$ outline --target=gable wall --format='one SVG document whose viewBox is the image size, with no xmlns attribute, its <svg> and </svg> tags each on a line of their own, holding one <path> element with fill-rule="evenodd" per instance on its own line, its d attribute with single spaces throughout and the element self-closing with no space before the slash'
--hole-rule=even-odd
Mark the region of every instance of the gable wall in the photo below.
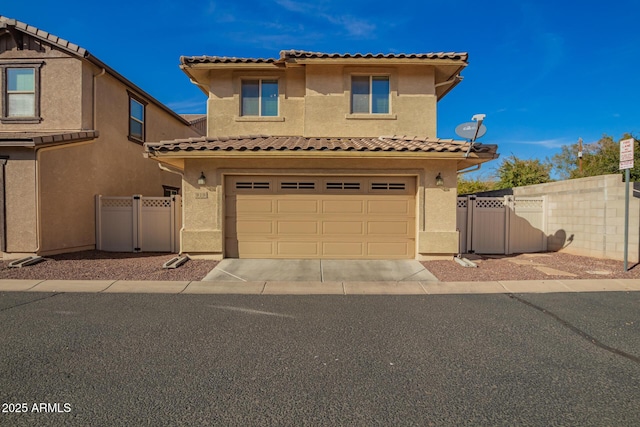
<svg viewBox="0 0 640 427">
<path fill-rule="evenodd" d="M 25 35 L 24 38 L 27 42 L 28 49 L 18 50 L 13 41 L 7 34 L 0 38 L 0 63 L 18 63 L 26 61 L 43 61 L 40 70 L 40 110 L 41 122 L 34 124 L 0 123 L 0 131 L 58 131 L 82 129 L 83 117 L 82 111 L 83 81 L 82 61 L 62 51 L 51 48 L 48 44 L 40 42 Z M 1 98 L 0 103 L 5 101 Z"/>
</svg>

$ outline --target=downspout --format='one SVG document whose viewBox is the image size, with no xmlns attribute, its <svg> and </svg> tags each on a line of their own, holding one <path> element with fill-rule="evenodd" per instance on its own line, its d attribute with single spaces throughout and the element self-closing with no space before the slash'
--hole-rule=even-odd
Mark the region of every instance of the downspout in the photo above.
<svg viewBox="0 0 640 427">
<path fill-rule="evenodd" d="M 457 173 L 458 176 L 461 175 L 471 172 L 479 170 L 481 168 L 481 164 L 478 164 L 470 168 L 459 171 Z"/>
<path fill-rule="evenodd" d="M 194 80 L 195 79 L 190 78 L 190 82 L 198 87 L 204 92 L 208 94 L 210 93 L 210 88 L 206 86 L 201 84 Z"/>
<path fill-rule="evenodd" d="M 455 76 L 448 80 L 438 83 L 437 83 L 433 86 L 436 88 L 443 86 L 452 84 L 463 80 L 462 76 L 456 74 Z"/>
<path fill-rule="evenodd" d="M 92 130 L 96 130 L 97 122 L 97 86 L 96 82 L 98 78 L 103 76 L 106 72 L 106 68 L 102 68 L 101 72 L 97 74 L 93 75 L 93 80 L 92 89 L 93 93 L 92 124 Z"/>
<path fill-rule="evenodd" d="M 161 170 L 171 173 L 177 174 L 181 176 L 182 182 L 184 182 L 184 172 L 180 171 L 180 170 L 167 167 L 162 164 L 163 163 L 158 162 L 158 165 Z M 184 230 L 185 224 L 185 209 L 181 208 L 182 223 L 180 231 L 180 241 L 179 254 L 183 254 L 182 241 L 182 234 Z"/>
</svg>

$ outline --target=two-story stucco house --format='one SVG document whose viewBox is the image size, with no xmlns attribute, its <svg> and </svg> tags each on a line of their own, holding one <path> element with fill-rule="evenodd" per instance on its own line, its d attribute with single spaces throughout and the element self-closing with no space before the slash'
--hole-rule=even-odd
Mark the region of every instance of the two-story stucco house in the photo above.
<svg viewBox="0 0 640 427">
<path fill-rule="evenodd" d="M 466 141 L 443 140 L 436 137 L 437 102 L 461 80 L 460 73 L 467 64 L 467 53 L 390 54 L 330 54 L 301 51 L 282 51 L 279 58 L 181 57 L 182 70 L 208 95 L 208 137 L 160 141 L 145 144 L 147 156 L 184 173 L 183 184 L 184 221 L 182 233 L 182 252 L 212 257 L 269 258 L 417 259 L 450 256 L 458 252 L 458 233 L 456 229 L 456 184 L 458 171 L 497 158 L 496 145 L 475 144 L 470 150 Z"/>
<path fill-rule="evenodd" d="M 181 176 L 160 169 L 157 163 L 143 157 L 143 142 L 170 138 L 190 137 L 199 135 L 189 123 L 84 49 L 58 37 L 13 19 L 0 16 L 0 84 L 1 98 L 0 141 L 0 250 L 6 259 L 26 254 L 50 254 L 95 248 L 95 195 L 126 196 L 136 194 L 159 196 L 179 190 L 181 186 Z"/>
</svg>

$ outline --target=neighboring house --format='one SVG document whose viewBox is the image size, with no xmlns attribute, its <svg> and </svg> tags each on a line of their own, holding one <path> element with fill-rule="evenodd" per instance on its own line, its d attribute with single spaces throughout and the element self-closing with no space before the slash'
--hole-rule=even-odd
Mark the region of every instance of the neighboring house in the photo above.
<svg viewBox="0 0 640 427">
<path fill-rule="evenodd" d="M 456 229 L 456 172 L 498 157 L 496 145 L 475 144 L 470 151 L 466 141 L 443 140 L 436 137 L 436 103 L 461 80 L 460 73 L 467 64 L 467 53 L 388 54 L 331 54 L 284 50 L 277 59 L 214 57 L 181 57 L 182 69 L 208 96 L 208 137 L 145 143 L 148 157 L 184 172 L 183 187 L 184 217 L 181 252 L 217 258 L 357 258 L 422 259 L 454 255 L 458 250 L 458 233 Z"/>
<path fill-rule="evenodd" d="M 26 254 L 50 254 L 95 248 L 95 195 L 122 196 L 141 194 L 148 196 L 160 196 L 181 190 L 180 175 L 161 170 L 156 163 L 144 158 L 142 145 L 145 141 L 198 136 L 188 122 L 79 46 L 16 20 L 0 16 L 0 64 L 2 100 L 2 113 L 0 120 L 0 249 L 5 258 Z"/>
<path fill-rule="evenodd" d="M 190 123 L 191 127 L 202 136 L 206 135 L 207 131 L 207 118 L 206 114 L 182 114 L 181 116 Z"/>
</svg>

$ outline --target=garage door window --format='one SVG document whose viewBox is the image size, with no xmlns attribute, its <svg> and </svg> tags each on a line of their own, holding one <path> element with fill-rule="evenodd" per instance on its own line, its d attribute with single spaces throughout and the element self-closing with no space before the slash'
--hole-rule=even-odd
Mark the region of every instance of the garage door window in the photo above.
<svg viewBox="0 0 640 427">
<path fill-rule="evenodd" d="M 281 182 L 280 187 L 280 189 L 315 189 L 315 183 L 313 182 Z"/>
<path fill-rule="evenodd" d="M 404 190 L 407 188 L 406 187 L 405 183 L 398 183 L 378 182 L 372 182 L 371 185 L 371 190 Z"/>
<path fill-rule="evenodd" d="M 240 182 L 236 182 L 235 187 L 237 189 L 270 189 L 270 183 L 268 182 L 259 182 L 244 181 Z"/>
<path fill-rule="evenodd" d="M 360 183 L 358 182 L 327 182 L 326 185 L 326 189 L 329 190 L 360 190 Z"/>
</svg>

